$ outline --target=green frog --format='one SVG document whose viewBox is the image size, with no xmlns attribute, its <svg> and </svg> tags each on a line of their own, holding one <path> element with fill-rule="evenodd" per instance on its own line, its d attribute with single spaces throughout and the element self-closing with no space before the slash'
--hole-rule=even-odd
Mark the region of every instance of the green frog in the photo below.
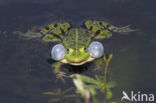
<svg viewBox="0 0 156 103">
<path fill-rule="evenodd" d="M 52 58 L 55 62 L 52 65 L 54 69 L 55 73 L 60 73 L 60 68 L 62 64 L 67 64 L 77 66 L 82 65 L 88 62 L 94 61 L 96 60 L 97 68 L 99 68 L 99 64 L 100 65 L 104 64 L 105 52 L 104 45 L 100 42 L 97 40 L 104 39 L 109 39 L 112 35 L 113 32 L 120 33 L 126 33 L 136 31 L 136 30 L 131 29 L 129 26 L 119 27 L 113 25 L 107 22 L 100 20 L 88 20 L 84 21 L 82 26 L 80 27 L 72 28 L 71 23 L 67 22 L 59 22 L 52 24 L 46 25 L 43 27 L 41 29 L 39 33 L 35 33 L 37 34 L 36 37 L 41 37 L 41 39 L 45 42 L 55 42 L 59 43 L 57 44 L 52 47 L 51 54 L 51 60 Z M 32 34 L 34 33 L 31 33 L 29 30 L 29 34 Z M 23 34 L 20 32 L 18 32 L 18 34 Z M 35 36 L 33 35 L 33 39 Z"/>
</svg>

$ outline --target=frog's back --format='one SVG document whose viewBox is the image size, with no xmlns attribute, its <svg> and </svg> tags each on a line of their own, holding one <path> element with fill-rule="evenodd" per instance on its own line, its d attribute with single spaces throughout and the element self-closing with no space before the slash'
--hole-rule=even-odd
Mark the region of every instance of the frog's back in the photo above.
<svg viewBox="0 0 156 103">
<path fill-rule="evenodd" d="M 67 32 L 62 42 L 63 43 L 65 47 L 69 47 L 75 49 L 84 47 L 88 47 L 88 46 L 90 43 L 92 38 L 91 37 L 87 31 L 85 29 L 81 28 L 73 28 Z"/>
</svg>

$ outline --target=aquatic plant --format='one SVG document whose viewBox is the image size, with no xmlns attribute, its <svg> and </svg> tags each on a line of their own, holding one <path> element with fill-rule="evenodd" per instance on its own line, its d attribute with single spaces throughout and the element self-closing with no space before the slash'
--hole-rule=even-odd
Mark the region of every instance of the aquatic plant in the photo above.
<svg viewBox="0 0 156 103">
<path fill-rule="evenodd" d="M 53 91 L 45 92 L 43 94 L 52 96 L 53 97 L 49 99 L 48 103 L 53 103 L 57 102 L 61 103 L 63 100 L 63 103 L 68 103 L 73 99 L 68 99 L 69 101 L 64 101 L 68 98 L 72 98 L 76 97 L 77 98 L 77 100 L 73 102 L 77 103 L 81 103 L 81 100 L 78 99 L 79 98 L 78 95 L 79 93 L 82 96 L 85 102 L 86 103 L 91 103 L 91 100 L 90 102 L 91 98 L 93 102 L 92 103 L 101 103 L 99 102 L 97 97 L 99 92 L 103 93 L 104 95 L 104 103 L 117 103 L 115 102 L 111 102 L 110 99 L 111 99 L 113 95 L 111 89 L 112 88 L 116 86 L 116 83 L 113 81 L 108 81 L 107 76 L 107 74 L 109 67 L 110 62 L 112 58 L 112 54 L 110 54 L 108 58 L 104 57 L 105 64 L 104 66 L 103 75 L 95 75 L 94 77 L 90 77 L 85 75 L 78 74 L 74 74 L 67 76 L 63 73 L 59 76 L 56 78 L 59 79 L 65 80 L 62 77 L 63 74 L 63 77 L 68 77 L 72 78 L 74 84 L 76 88 L 77 89 L 72 88 L 66 89 L 68 90 L 63 91 L 59 88 L 54 89 Z M 71 93 L 73 94 L 69 93 L 74 90 L 75 91 L 76 89 L 76 93 Z"/>
<path fill-rule="evenodd" d="M 114 87 L 116 84 L 116 83 L 112 81 L 107 83 L 106 91 L 107 90 L 105 93 L 105 89 L 104 85 L 105 85 L 102 78 L 99 77 L 101 76 L 97 76 L 96 74 L 95 79 L 84 75 L 75 74 L 77 75 L 72 75 L 73 81 L 77 89 L 77 93 L 79 93 L 84 97 L 85 101 L 89 101 L 89 100 L 92 95 L 94 103 L 97 103 L 97 99 L 96 95 L 98 94 L 96 94 L 98 90 L 108 96 L 106 97 L 108 98 L 104 98 L 107 99 L 107 100 L 112 98 L 112 93 L 110 89 Z M 88 103 L 90 102 L 86 102 L 84 103 Z M 107 101 L 106 103 L 108 103 Z"/>
<path fill-rule="evenodd" d="M 110 89 L 114 87 L 115 87 L 116 83 L 112 81 L 108 82 L 107 81 L 107 73 L 109 65 L 110 62 L 112 58 L 112 54 L 110 54 L 108 58 L 109 59 L 103 58 L 105 59 L 105 63 L 104 76 L 99 76 L 95 75 L 95 78 L 92 78 L 84 75 L 76 74 L 71 75 L 70 77 L 73 78 L 73 81 L 77 89 L 77 93 L 80 93 L 84 99 L 85 101 L 85 103 L 89 103 L 90 98 L 92 97 L 94 102 L 92 103 L 98 103 L 97 98 L 97 91 L 100 90 L 100 92 L 104 93 L 105 97 L 105 103 L 117 103 L 115 102 L 109 102 L 109 101 L 112 97 L 112 93 Z"/>
<path fill-rule="evenodd" d="M 74 79 L 73 80 L 74 83 L 77 89 L 77 93 L 80 93 L 84 99 L 85 101 L 85 103 L 89 103 L 90 98 L 90 94 L 91 92 L 89 91 L 92 91 L 88 89 L 90 88 L 86 88 L 86 86 L 80 77 L 80 75 L 78 74 L 76 74 Z M 93 91 L 94 91 L 94 90 L 93 89 Z"/>
</svg>

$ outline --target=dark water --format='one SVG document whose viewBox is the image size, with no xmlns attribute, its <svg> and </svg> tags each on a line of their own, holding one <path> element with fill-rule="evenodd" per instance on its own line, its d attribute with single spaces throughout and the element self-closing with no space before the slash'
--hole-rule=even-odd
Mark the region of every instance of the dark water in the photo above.
<svg viewBox="0 0 156 103">
<path fill-rule="evenodd" d="M 0 103 L 47 103 L 50 97 L 42 94 L 43 92 L 52 90 L 56 88 L 60 88 L 64 90 L 74 86 L 71 79 L 66 79 L 66 83 L 62 83 L 61 81 L 56 82 L 56 76 L 52 72 L 51 65 L 46 62 L 47 57 L 51 47 L 44 43 L 42 43 L 37 40 L 27 40 L 20 38 L 12 33 L 13 31 L 18 30 L 27 30 L 36 25 L 40 27 L 46 24 L 61 20 L 66 20 L 71 21 L 73 25 L 78 25 L 84 20 L 91 18 L 99 19 L 103 19 L 117 25 L 122 25 L 122 26 L 130 24 L 132 28 L 138 28 L 139 32 L 124 36 L 116 35 L 109 40 L 103 41 L 107 50 L 113 53 L 113 58 L 111 62 L 110 68 L 110 72 L 114 81 L 118 84 L 113 90 L 113 99 L 119 103 L 122 96 L 122 91 L 124 90 L 128 92 L 133 91 L 139 91 L 142 93 L 151 93 L 156 94 L 156 73 L 156 66 L 155 62 L 156 52 L 156 40 L 155 29 L 156 17 L 155 6 L 156 2 L 153 0 L 76 0 L 31 0 L 0 0 Z M 86 71 L 83 74 L 89 75 L 91 73 L 93 77 L 92 68 L 91 68 Z M 65 101 L 60 102 L 65 103 Z M 69 99 L 65 100 L 69 101 Z"/>
</svg>

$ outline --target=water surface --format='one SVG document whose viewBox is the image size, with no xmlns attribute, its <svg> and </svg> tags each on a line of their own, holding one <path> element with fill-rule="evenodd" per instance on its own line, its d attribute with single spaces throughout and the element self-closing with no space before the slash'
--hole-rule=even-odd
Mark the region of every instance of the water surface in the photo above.
<svg viewBox="0 0 156 103">
<path fill-rule="evenodd" d="M 103 40 L 104 45 L 106 50 L 113 53 L 113 58 L 110 65 L 110 72 L 112 76 L 112 80 L 116 81 L 118 85 L 113 89 L 114 97 L 113 95 L 114 100 L 119 101 L 119 103 L 122 95 L 122 91 L 124 90 L 128 92 L 132 91 L 140 91 L 146 93 L 155 93 L 156 89 L 156 85 L 155 81 L 156 75 L 155 76 L 156 70 L 155 60 L 156 54 L 156 43 L 155 28 L 156 16 L 155 9 L 156 9 L 154 0 L 86 0 L 44 0 L 46 1 L 38 0 L 13 0 L 15 1 L 7 0 L 1 0 L 0 3 L 0 82 L 0 103 L 46 103 L 50 97 L 42 94 L 43 92 L 51 90 L 55 88 L 60 88 L 63 90 L 74 86 L 71 79 L 67 79 L 65 84 L 60 81 L 56 82 L 56 76 L 52 73 L 52 69 L 50 64 L 46 62 L 47 57 L 52 45 L 54 44 L 49 45 L 42 43 L 37 40 L 28 40 L 20 38 L 18 35 L 14 35 L 12 32 L 16 30 L 20 30 L 25 31 L 29 29 L 33 26 L 37 26 L 40 27 L 46 24 L 61 20 L 67 21 L 71 21 L 74 26 L 79 26 L 83 20 L 92 18 L 105 20 L 120 26 L 131 25 L 131 27 L 139 29 L 139 32 L 135 33 L 131 33 L 131 35 L 126 35 L 122 36 L 115 33 L 110 40 Z M 90 68 L 82 74 L 88 75 L 94 77 L 94 73 L 92 71 L 93 68 Z M 66 72 L 70 74 L 70 73 L 67 69 Z"/>
</svg>

